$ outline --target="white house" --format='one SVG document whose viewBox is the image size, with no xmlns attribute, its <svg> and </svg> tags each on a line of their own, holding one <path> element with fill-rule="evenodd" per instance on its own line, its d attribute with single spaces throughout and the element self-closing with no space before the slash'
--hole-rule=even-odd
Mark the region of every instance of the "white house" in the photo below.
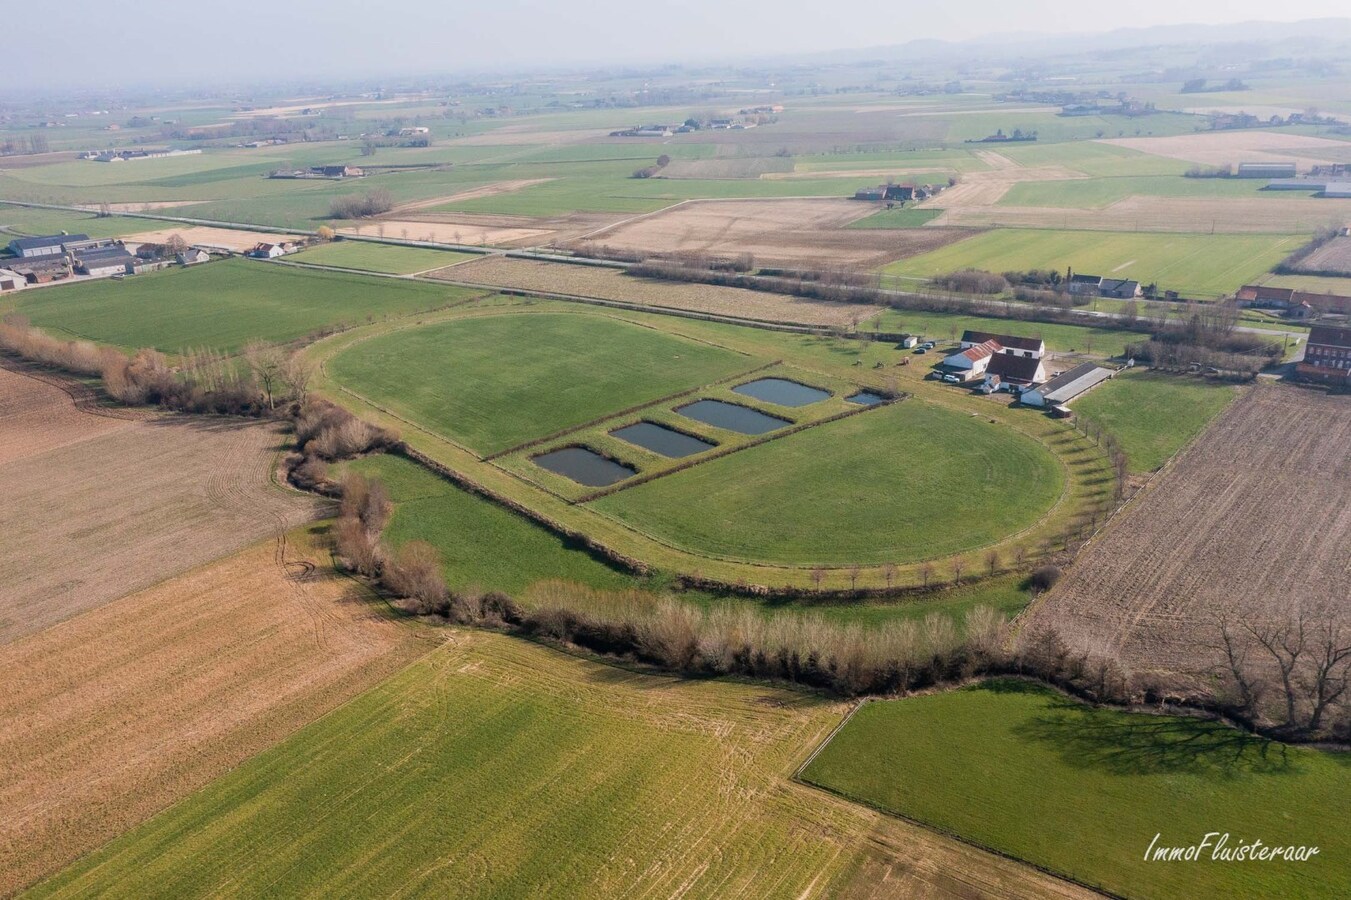
<svg viewBox="0 0 1351 900">
<path fill-rule="evenodd" d="M 1021 337 L 967 330 L 963 333 L 960 343 L 962 350 L 991 342 L 999 346 L 998 352 L 1014 356 L 1038 359 L 1044 358 L 1046 353 L 1045 342 L 1040 338 Z"/>
<path fill-rule="evenodd" d="M 947 373 L 956 375 L 963 381 L 969 381 L 981 377 L 985 372 L 992 357 L 999 353 L 1001 347 L 992 340 L 969 347 L 945 358 L 939 368 Z"/>
<path fill-rule="evenodd" d="M 1040 407 L 1056 405 L 1066 403 L 1081 395 L 1093 387 L 1115 376 L 1115 371 L 1089 363 L 1085 363 L 1059 375 L 1040 385 L 1025 391 L 1021 394 L 1021 402 L 1028 405 Z"/>
<path fill-rule="evenodd" d="M 210 254 L 205 250 L 199 247 L 192 247 L 176 255 L 177 262 L 182 265 L 187 266 L 206 262 L 210 260 Z"/>
<path fill-rule="evenodd" d="M 0 268 L 0 293 L 10 291 L 23 289 L 27 284 L 25 277 L 9 269 Z"/>
<path fill-rule="evenodd" d="M 1043 360 L 1036 358 L 1000 353 L 991 358 L 986 370 L 986 380 L 1024 386 L 1041 384 L 1047 380 Z"/>
</svg>

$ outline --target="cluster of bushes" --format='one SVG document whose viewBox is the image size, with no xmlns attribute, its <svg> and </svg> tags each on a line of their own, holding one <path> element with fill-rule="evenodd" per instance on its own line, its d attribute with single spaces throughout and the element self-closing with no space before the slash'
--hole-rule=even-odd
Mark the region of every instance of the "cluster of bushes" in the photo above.
<svg viewBox="0 0 1351 900">
<path fill-rule="evenodd" d="M 671 162 L 670 156 L 662 153 L 657 159 L 654 165 L 641 168 L 635 171 L 631 176 L 636 179 L 644 179 L 653 177 L 656 175 Z"/>
<path fill-rule="evenodd" d="M 934 279 L 935 284 L 945 289 L 960 293 L 993 295 L 1002 293 L 1009 288 L 1009 282 L 1004 276 L 978 269 L 968 268 L 942 275 Z"/>
<path fill-rule="evenodd" d="M 330 217 L 337 219 L 369 218 L 387 212 L 394 207 L 394 201 L 389 191 L 384 189 L 374 189 L 362 195 L 350 195 L 334 198 L 330 206 Z"/>
<path fill-rule="evenodd" d="M 110 348 L 102 348 L 92 342 L 83 340 L 65 341 L 54 338 L 32 327 L 26 318 L 17 314 L 9 314 L 0 321 L 0 348 L 28 360 L 82 375 L 98 375 L 102 371 L 105 357 L 110 354 L 124 358 L 121 353 Z"/>
<path fill-rule="evenodd" d="M 859 302 L 879 305 L 885 303 L 885 295 L 879 290 L 877 274 L 860 270 L 840 268 L 803 272 L 780 276 L 752 275 L 740 270 L 735 262 L 714 267 L 703 261 L 678 258 L 648 258 L 628 269 L 628 274 L 635 276 L 742 288 L 836 302 Z M 746 260 L 747 267 L 753 264 L 753 260 Z"/>
<path fill-rule="evenodd" d="M 402 449 L 402 443 L 396 432 L 367 423 L 340 406 L 319 398 L 308 398 L 305 402 L 295 404 L 292 408 L 295 448 L 285 462 L 290 481 L 298 487 L 331 496 L 342 496 L 341 487 L 332 480 L 329 473 L 329 463 L 373 452 L 396 451 Z"/>
<path fill-rule="evenodd" d="M 1233 166 L 1228 164 L 1217 166 L 1209 166 L 1197 165 L 1190 168 L 1184 173 L 1185 177 L 1194 178 L 1225 178 L 1230 177 L 1233 173 Z"/>
</svg>

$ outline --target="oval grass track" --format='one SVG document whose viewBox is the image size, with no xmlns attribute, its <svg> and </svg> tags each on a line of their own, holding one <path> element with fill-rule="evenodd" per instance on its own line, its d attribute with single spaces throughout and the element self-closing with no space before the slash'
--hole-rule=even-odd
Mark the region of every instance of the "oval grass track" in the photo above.
<svg viewBox="0 0 1351 900">
<path fill-rule="evenodd" d="M 754 365 L 756 361 L 739 353 L 600 315 L 585 313 L 503 314 L 446 321 L 380 335 L 352 346 L 329 361 L 326 368 L 340 383 L 434 432 L 446 436 L 482 454 L 493 453 L 643 403 L 704 384 Z"/>
<path fill-rule="evenodd" d="M 1034 523 L 1057 503 L 1065 483 L 1062 467 L 1046 448 L 1015 430 L 917 400 L 910 400 L 796 433 L 599 499 L 592 506 L 649 535 L 694 553 L 748 560 L 803 565 L 901 563 L 958 553 L 992 544 Z"/>
</svg>

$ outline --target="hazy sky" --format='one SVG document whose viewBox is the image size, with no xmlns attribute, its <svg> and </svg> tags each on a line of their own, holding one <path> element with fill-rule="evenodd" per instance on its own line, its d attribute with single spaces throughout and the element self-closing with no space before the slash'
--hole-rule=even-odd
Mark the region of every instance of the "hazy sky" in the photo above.
<svg viewBox="0 0 1351 900">
<path fill-rule="evenodd" d="M 1289 20 L 1348 15 L 1347 0 L 1305 0 L 1281 5 L 1265 0 L 784 0 L 572 0 L 481 0 L 214 0 L 210 4 L 167 0 L 140 0 L 125 4 L 72 0 L 49 3 L 13 2 L 1 9 L 0 87 L 96 81 L 110 85 L 159 81 L 246 81 L 282 78 L 520 68 L 559 63 L 594 65 L 717 59 L 896 44 L 917 37 L 960 39 L 1002 32 L 1102 31 L 1122 27 L 1194 22 L 1213 23 L 1263 19 Z"/>
</svg>

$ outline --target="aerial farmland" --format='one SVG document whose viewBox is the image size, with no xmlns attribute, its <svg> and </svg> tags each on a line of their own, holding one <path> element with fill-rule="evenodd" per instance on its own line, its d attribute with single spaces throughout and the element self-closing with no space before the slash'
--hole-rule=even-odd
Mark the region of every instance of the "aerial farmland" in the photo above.
<svg viewBox="0 0 1351 900">
<path fill-rule="evenodd" d="M 785 10 L 772 21 L 726 5 L 704 32 L 702 0 L 680 17 L 627 9 L 599 32 L 544 4 L 478 10 L 471 25 L 429 2 L 353 16 L 291 8 L 212 20 L 190 54 L 156 3 L 97 42 L 28 7 L 11 12 L 13 70 L 0 65 L 0 677 L 0 897 L 402 896 L 1025 898 L 1333 897 L 1351 892 L 1351 852 L 1341 814 L 1351 803 L 1351 120 L 1351 19 L 1236 23 L 1229 7 L 1121 12 L 1053 1 L 1045 21 L 971 0 L 954 10 Z"/>
</svg>

